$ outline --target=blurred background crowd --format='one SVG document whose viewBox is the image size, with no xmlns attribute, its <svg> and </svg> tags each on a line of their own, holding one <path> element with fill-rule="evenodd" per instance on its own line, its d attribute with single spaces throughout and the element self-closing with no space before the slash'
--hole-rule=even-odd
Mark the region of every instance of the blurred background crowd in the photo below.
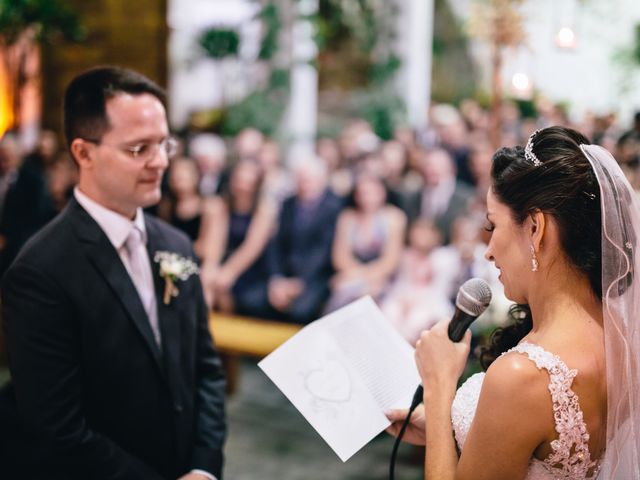
<svg viewBox="0 0 640 480">
<path fill-rule="evenodd" d="M 420 331 L 451 314 L 458 287 L 471 276 L 489 282 L 494 297 L 489 310 L 473 325 L 475 342 L 481 342 L 492 329 L 506 321 L 509 306 L 494 268 L 484 257 L 488 236 L 485 205 L 493 153 L 501 146 L 524 145 L 533 130 L 552 125 L 569 125 L 612 152 L 636 189 L 640 189 L 640 33 L 640 2 L 633 0 L 95 0 L 0 0 L 0 277 L 29 238 L 67 205 L 78 175 L 62 137 L 61 100 L 66 85 L 79 71 L 106 63 L 136 69 L 168 90 L 168 118 L 179 147 L 163 180 L 163 199 L 151 212 L 184 231 L 193 240 L 208 303 L 213 311 L 304 325 L 364 295 L 371 295 L 397 330 L 412 344 Z M 388 439 L 379 439 L 343 465 L 250 360 L 246 362 L 237 394 L 229 397 L 228 478 L 344 479 L 383 478 L 387 471 Z M 0 328 L 0 384 L 9 377 Z M 422 478 L 422 455 L 415 464 L 406 478 Z"/>
<path fill-rule="evenodd" d="M 207 303 L 216 311 L 305 324 L 364 295 L 371 295 L 405 338 L 414 343 L 420 331 L 451 315 L 458 287 L 472 276 L 486 279 L 497 297 L 479 330 L 505 321 L 508 302 L 503 296 L 496 269 L 483 257 L 487 241 L 486 200 L 493 149 L 489 136 L 489 112 L 473 100 L 464 100 L 459 107 L 438 103 L 430 109 L 429 127 L 421 131 L 400 126 L 384 141 L 365 119 L 350 119 L 337 137 L 319 137 L 312 154 L 286 159 L 278 142 L 249 126 L 230 138 L 207 132 L 187 132 L 179 137 L 180 147 L 165 176 L 163 201 L 151 211 L 186 233 L 192 240 L 201 265 Z M 23 151 L 11 131 L 0 140 L 0 257 L 3 272 L 29 237 L 65 207 L 76 181 L 76 167 L 53 132 L 43 131 L 33 151 Z M 548 125 L 567 125 L 578 129 L 614 153 L 634 185 L 639 185 L 640 114 L 627 130 L 613 122 L 613 116 L 583 118 L 578 124 L 570 122 L 559 106 L 544 106 L 535 117 L 523 117 L 516 103 L 504 102 L 502 137 L 505 144 L 522 145 L 534 130 Z"/>
</svg>

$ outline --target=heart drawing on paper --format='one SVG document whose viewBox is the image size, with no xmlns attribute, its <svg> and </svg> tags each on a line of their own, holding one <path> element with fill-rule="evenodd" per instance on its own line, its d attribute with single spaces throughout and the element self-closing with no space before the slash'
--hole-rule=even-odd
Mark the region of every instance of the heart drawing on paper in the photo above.
<svg viewBox="0 0 640 480">
<path fill-rule="evenodd" d="M 330 402 L 340 403 L 350 401 L 351 393 L 351 383 L 349 375 L 345 367 L 337 361 L 331 359 L 323 367 L 309 371 L 305 377 L 304 385 L 307 391 L 317 399 Z"/>
</svg>

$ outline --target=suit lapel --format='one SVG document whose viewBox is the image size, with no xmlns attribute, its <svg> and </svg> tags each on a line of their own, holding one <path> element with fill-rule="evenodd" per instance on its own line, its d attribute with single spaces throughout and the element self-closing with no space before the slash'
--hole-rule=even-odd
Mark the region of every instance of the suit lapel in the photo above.
<svg viewBox="0 0 640 480">
<path fill-rule="evenodd" d="M 158 366 L 162 370 L 161 352 L 155 342 L 148 318 L 136 289 L 117 252 L 104 233 L 98 225 L 84 209 L 78 204 L 76 200 L 72 199 L 68 208 L 76 234 L 80 239 L 90 261 L 113 291 L 116 298 L 123 306 L 139 332 Z"/>
<path fill-rule="evenodd" d="M 153 260 L 157 251 L 174 251 L 168 241 L 163 231 L 157 226 L 156 222 L 151 222 L 145 215 L 145 223 L 147 230 L 147 248 L 150 259 L 154 281 L 159 326 L 161 333 L 164 365 L 169 376 L 172 388 L 175 388 L 174 381 L 177 380 L 173 374 L 173 366 L 176 365 L 180 357 L 180 319 L 178 310 L 175 305 L 176 299 L 174 298 L 170 299 L 169 304 L 165 304 L 163 300 L 165 285 L 165 280 L 161 278 L 159 264 Z M 180 290 L 180 281 L 177 286 Z"/>
</svg>

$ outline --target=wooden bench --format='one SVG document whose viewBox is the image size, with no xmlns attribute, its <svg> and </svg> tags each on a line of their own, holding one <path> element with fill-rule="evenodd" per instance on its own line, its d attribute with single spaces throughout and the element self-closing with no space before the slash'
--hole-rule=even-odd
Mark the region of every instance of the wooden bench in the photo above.
<svg viewBox="0 0 640 480">
<path fill-rule="evenodd" d="M 215 312 L 210 315 L 209 324 L 217 349 L 221 354 L 227 378 L 227 393 L 234 393 L 238 378 L 238 365 L 239 358 L 244 356 L 261 359 L 270 353 L 301 329 L 302 325 L 246 317 L 230 314 L 223 314 Z"/>
</svg>

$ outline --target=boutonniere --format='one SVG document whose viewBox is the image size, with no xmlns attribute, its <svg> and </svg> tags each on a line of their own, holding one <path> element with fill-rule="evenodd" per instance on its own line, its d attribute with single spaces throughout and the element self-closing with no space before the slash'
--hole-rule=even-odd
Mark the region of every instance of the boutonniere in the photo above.
<svg viewBox="0 0 640 480">
<path fill-rule="evenodd" d="M 163 298 L 164 305 L 168 305 L 172 297 L 176 297 L 180 291 L 176 286 L 177 280 L 186 281 L 191 275 L 199 273 L 199 269 L 197 265 L 192 259 L 183 257 L 177 253 L 165 251 L 156 251 L 154 258 L 154 262 L 159 263 L 160 268 L 159 272 L 161 277 L 165 280 L 165 286 Z"/>
</svg>

